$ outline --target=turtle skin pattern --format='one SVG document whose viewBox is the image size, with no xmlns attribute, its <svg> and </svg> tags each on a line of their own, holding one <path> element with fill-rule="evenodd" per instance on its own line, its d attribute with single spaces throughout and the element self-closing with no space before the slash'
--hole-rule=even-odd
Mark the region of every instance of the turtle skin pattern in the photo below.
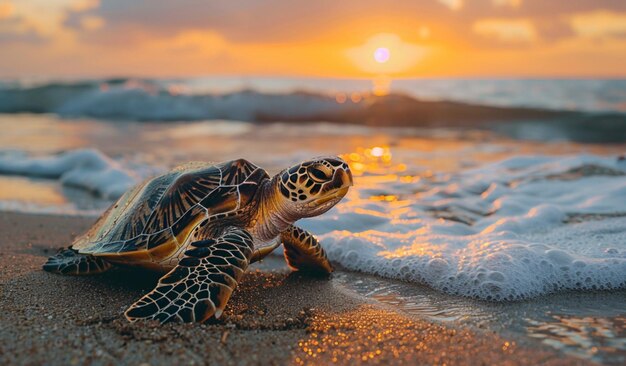
<svg viewBox="0 0 626 366">
<path fill-rule="evenodd" d="M 141 319 L 153 319 L 163 323 L 172 321 L 189 322 L 202 322 L 213 316 L 220 317 L 230 297 L 248 266 L 253 253 L 253 238 L 246 230 L 238 228 L 230 228 L 221 236 L 216 239 L 208 239 L 191 243 L 192 249 L 186 251 L 184 257 L 175 268 L 160 279 L 155 289 L 144 296 L 129 308 L 125 313 L 128 320 L 133 321 Z"/>
<path fill-rule="evenodd" d="M 43 267 L 44 271 L 66 275 L 80 275 L 95 274 L 104 272 L 111 268 L 111 264 L 100 258 L 89 255 L 81 255 L 75 250 L 68 248 L 64 249 L 60 249 L 55 255 L 50 257 Z"/>
<path fill-rule="evenodd" d="M 296 226 L 292 225 L 280 235 L 284 248 L 284 256 L 288 264 L 293 270 L 313 274 L 329 274 L 333 272 L 333 268 L 329 261 L 325 252 L 316 237 L 312 234 Z"/>
</svg>

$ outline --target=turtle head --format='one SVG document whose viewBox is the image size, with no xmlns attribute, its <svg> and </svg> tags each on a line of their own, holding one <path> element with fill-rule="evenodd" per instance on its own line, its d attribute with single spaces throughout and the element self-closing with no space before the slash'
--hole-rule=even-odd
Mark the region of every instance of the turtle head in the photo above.
<svg viewBox="0 0 626 366">
<path fill-rule="evenodd" d="M 353 185 L 353 178 L 347 163 L 338 157 L 326 157 L 309 160 L 293 166 L 276 175 L 281 205 L 292 215 L 298 218 L 311 217 L 319 215 L 329 210 L 347 194 L 349 187 Z"/>
</svg>

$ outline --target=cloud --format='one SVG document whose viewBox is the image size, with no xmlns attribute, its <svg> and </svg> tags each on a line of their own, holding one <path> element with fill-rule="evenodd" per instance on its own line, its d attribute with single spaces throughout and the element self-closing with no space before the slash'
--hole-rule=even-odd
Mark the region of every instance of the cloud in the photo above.
<svg viewBox="0 0 626 366">
<path fill-rule="evenodd" d="M 626 1 L 622 0 L 569 0 L 565 1 L 533 0 L 465 0 L 462 10 L 455 12 L 449 12 L 449 19 L 471 25 L 475 21 L 485 18 L 506 18 L 511 17 L 529 19 L 534 22 L 540 19 L 557 21 L 563 17 L 573 14 L 593 12 L 601 9 L 613 12 L 626 12 Z"/>
<path fill-rule="evenodd" d="M 576 37 L 576 33 L 575 33 L 567 20 L 560 17 L 555 19 L 551 17 L 542 17 L 533 19 L 533 24 L 541 41 L 553 43 L 562 41 Z"/>
<path fill-rule="evenodd" d="M 386 64 L 360 65 L 373 62 L 368 40 L 377 34 L 395 34 L 403 45 L 404 61 L 411 65 L 406 71 L 396 73 L 403 76 L 502 74 L 524 73 L 528 75 L 549 69 L 564 72 L 561 64 L 575 65 L 568 69 L 571 74 L 584 70 L 583 65 L 588 65 L 588 75 L 598 71 L 622 75 L 624 71 L 607 63 L 624 60 L 623 17 L 626 12 L 626 0 L 579 0 L 557 1 L 534 0 L 260 0 L 16 0 L 11 2 L 0 0 L 0 41 L 4 50 L 14 61 L 0 59 L 0 73 L 33 73 L 54 72 L 90 74 L 93 70 L 108 74 L 282 74 L 351 76 L 393 70 L 392 65 L 403 58 L 393 58 L 399 53 L 391 49 L 392 59 Z M 532 56 L 545 57 L 540 64 L 520 62 Z M 600 50 L 605 53 L 603 68 L 597 59 Z M 348 49 L 361 54 L 354 59 Z M 45 48 L 34 43 L 49 41 Z M 94 59 L 95 52 L 107 56 Z"/>
<path fill-rule="evenodd" d="M 455 11 L 460 10 L 463 6 L 463 0 L 438 0 L 438 1 L 446 6 L 450 9 Z"/>
<path fill-rule="evenodd" d="M 537 32 L 532 22 L 526 19 L 484 19 L 476 21 L 472 26 L 472 29 L 475 33 L 485 37 L 492 38 L 502 42 L 513 43 L 523 43 L 535 41 L 537 38 Z"/>
<path fill-rule="evenodd" d="M 626 9 L 626 0 L 570 0 L 566 2 L 538 0 L 395 0 L 347 0 L 343 1 L 329 0 L 304 1 L 286 0 L 240 0 L 235 2 L 206 0 L 109 0 L 105 1 L 87 0 L 78 0 L 82 6 L 75 5 L 68 10 L 64 26 L 79 31 L 85 30 L 85 24 L 94 24 L 81 18 L 95 17 L 102 20 L 101 26 L 79 35 L 92 43 L 107 43 L 140 41 L 147 38 L 170 37 L 178 33 L 192 30 L 217 32 L 226 40 L 239 43 L 277 42 L 282 43 L 315 40 L 332 33 L 334 40 L 351 37 L 356 42 L 356 35 L 361 34 L 361 41 L 374 34 L 384 32 L 399 32 L 398 28 L 413 29 L 413 39 L 419 39 L 418 28 L 426 24 L 432 31 L 444 28 L 445 33 L 471 43 L 488 41 L 484 38 L 467 37 L 475 22 L 484 19 L 514 17 L 532 20 L 541 39 L 552 40 L 573 35 L 567 29 L 570 24 L 551 26 L 552 23 L 561 23 L 562 16 L 575 12 L 587 12 L 602 8 L 614 10 Z M 444 34 L 440 30 L 436 35 Z"/>
<path fill-rule="evenodd" d="M 38 32 L 31 31 L 20 33 L 3 33 L 5 32 L 0 33 L 0 44 L 10 44 L 8 43 L 17 44 L 39 44 L 44 43 L 48 40 L 37 33 Z"/>
<path fill-rule="evenodd" d="M 399 17 L 406 17 L 405 23 L 414 22 L 423 19 L 439 19 L 451 12 L 446 8 L 441 6 L 438 0 L 411 1 L 407 0 L 397 1 L 391 4 L 384 0 L 351 0 L 341 1 L 331 0 L 301 1 L 277 0 L 243 0 L 237 1 L 181 0 L 176 1 L 154 0 L 108 0 L 100 3 L 98 7 L 82 11 L 69 11 L 65 26 L 76 29 L 81 29 L 79 18 L 86 16 L 96 16 L 102 18 L 106 24 L 98 35 L 103 39 L 116 36 L 111 32 L 124 32 L 127 37 L 133 38 L 132 33 L 148 33 L 152 36 L 171 36 L 175 33 L 194 29 L 219 32 L 227 40 L 243 43 L 266 42 L 287 42 L 318 38 L 322 34 L 342 29 L 333 36 L 339 37 L 358 32 L 367 32 L 363 29 L 349 28 L 349 24 L 369 21 L 369 28 L 378 28 L 363 36 L 369 36 L 373 33 L 385 31 L 384 26 L 393 26 L 393 21 Z M 450 4 L 461 3 L 461 0 L 444 0 Z"/>
<path fill-rule="evenodd" d="M 95 31 L 100 29 L 105 26 L 106 22 L 102 17 L 94 15 L 80 11 L 79 12 L 69 11 L 65 16 L 63 23 L 66 26 L 77 30 L 84 31 Z"/>
<path fill-rule="evenodd" d="M 204 57 L 211 57 L 216 56 L 225 51 L 227 44 L 220 35 L 214 32 L 198 31 L 187 31 L 170 38 L 155 40 L 148 42 L 143 46 L 152 51 L 159 51 L 171 53 L 187 53 L 201 55 Z"/>
<path fill-rule="evenodd" d="M 81 18 L 103 19 L 99 27 L 92 27 L 92 31 L 78 35 L 90 42 L 106 43 L 139 41 L 146 38 L 171 37 L 178 33 L 192 30 L 217 32 L 227 40 L 239 43 L 280 43 L 315 40 L 331 33 L 334 39 L 362 37 L 361 41 L 374 34 L 384 32 L 398 32 L 398 28 L 413 29 L 415 39 L 419 39 L 418 28 L 426 24 L 432 30 L 445 28 L 445 32 L 467 42 L 479 42 L 487 39 L 467 37 L 474 24 L 482 19 L 514 17 L 531 20 L 536 26 L 536 33 L 543 37 L 544 30 L 550 33 L 545 39 L 555 40 L 560 36 L 571 36 L 562 25 L 553 28 L 549 23 L 559 23 L 562 16 L 573 13 L 584 13 L 602 8 L 613 10 L 626 9 L 626 0 L 570 0 L 566 1 L 522 0 L 346 0 L 342 1 L 330 0 L 303 1 L 291 0 L 242 0 L 236 1 L 214 0 L 109 0 L 105 1 L 87 0 L 76 0 L 75 4 L 68 9 L 64 26 L 79 31 L 85 30 L 85 24 L 96 24 Z"/>
<path fill-rule="evenodd" d="M 69 9 L 72 11 L 77 12 L 82 12 L 91 9 L 96 8 L 100 5 L 100 1 L 98 0 L 75 0 L 69 5 Z"/>
<path fill-rule="evenodd" d="M 95 16 L 86 16 L 81 18 L 80 23 L 81 21 L 81 26 L 83 29 L 91 31 L 99 29 L 103 27 L 105 23 L 105 22 L 102 18 Z"/>
<path fill-rule="evenodd" d="M 601 10 L 587 13 L 581 13 L 573 15 L 569 18 L 569 22 L 575 33 L 584 38 L 619 38 L 626 37 L 626 13 L 618 13 Z"/>
<path fill-rule="evenodd" d="M 46 38 L 40 35 L 39 32 L 28 23 L 25 18 L 15 13 L 15 7 L 10 3 L 0 3 L 0 43 L 5 44 L 11 43 L 16 44 L 21 43 L 32 44 L 45 42 Z"/>
<path fill-rule="evenodd" d="M 519 8 L 521 5 L 523 0 L 492 0 L 492 3 L 496 6 Z"/>
<path fill-rule="evenodd" d="M 7 1 L 0 0 L 0 11 L 4 16 L 5 19 L 1 22 L 4 26 L 2 30 L 6 39 L 22 39 L 29 42 L 43 40 L 52 41 L 56 41 L 67 36 L 61 24 L 64 14 L 70 9 L 84 10 L 97 5 L 97 0 L 21 0 Z M 5 23 L 9 20 L 9 26 Z"/>
<path fill-rule="evenodd" d="M 13 4 L 9 3 L 0 3 L 0 20 L 7 19 L 8 19 L 13 16 L 14 12 L 14 8 Z"/>
</svg>

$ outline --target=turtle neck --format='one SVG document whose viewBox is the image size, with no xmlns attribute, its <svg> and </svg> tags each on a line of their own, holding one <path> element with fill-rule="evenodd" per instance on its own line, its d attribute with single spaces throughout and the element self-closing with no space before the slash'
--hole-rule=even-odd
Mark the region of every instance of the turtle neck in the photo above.
<svg viewBox="0 0 626 366">
<path fill-rule="evenodd" d="M 266 242 L 275 239 L 279 234 L 285 230 L 298 219 L 284 204 L 285 200 L 281 195 L 279 188 L 280 173 L 270 180 L 266 180 L 259 188 L 258 194 L 259 202 L 257 213 L 253 220 L 257 221 L 251 230 L 254 238 L 262 242 Z"/>
</svg>

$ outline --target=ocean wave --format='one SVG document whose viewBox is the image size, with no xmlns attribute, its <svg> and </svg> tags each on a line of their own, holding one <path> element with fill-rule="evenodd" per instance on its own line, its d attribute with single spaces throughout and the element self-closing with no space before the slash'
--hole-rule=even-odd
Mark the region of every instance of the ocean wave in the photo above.
<svg viewBox="0 0 626 366">
<path fill-rule="evenodd" d="M 255 122 L 328 122 L 357 124 L 377 126 L 442 127 L 495 127 L 515 137 L 548 139 L 561 138 L 585 141 L 626 141 L 626 115 L 618 112 L 583 112 L 567 110 L 553 110 L 514 106 L 490 106 L 443 100 L 433 101 L 419 100 L 404 94 L 393 94 L 379 97 L 366 93 L 281 92 L 275 93 L 246 90 L 222 93 L 190 93 L 175 85 L 148 80 L 116 79 L 77 82 L 73 83 L 52 83 L 35 86 L 26 86 L 18 84 L 0 84 L 0 113 L 54 113 L 64 117 L 89 117 L 105 119 L 147 121 L 166 121 L 233 120 Z"/>
<path fill-rule="evenodd" d="M 123 167 L 117 162 L 96 150 L 90 149 L 80 149 L 65 152 L 55 155 L 40 157 L 29 156 L 20 152 L 5 152 L 0 155 L 0 174 L 57 179 L 64 185 L 81 188 L 94 193 L 105 199 L 116 199 L 139 181 L 140 177 L 134 172 Z"/>
<path fill-rule="evenodd" d="M 527 156 L 517 157 L 432 180 L 404 180 L 397 176 L 368 174 L 356 179 L 355 188 L 344 203 L 324 216 L 304 221 L 302 225 L 318 234 L 331 260 L 348 269 L 406 281 L 425 284 L 443 292 L 486 300 L 503 301 L 526 299 L 545 294 L 570 290 L 626 289 L 626 162 L 617 158 L 579 155 L 569 157 Z"/>
<path fill-rule="evenodd" d="M 109 119 L 149 121 L 180 121 L 221 119 L 247 121 L 256 121 L 266 118 L 273 118 L 286 120 L 307 118 L 309 116 L 328 113 L 332 114 L 351 109 L 350 105 L 338 104 L 333 97 L 327 95 L 299 92 L 284 94 L 269 94 L 248 90 L 224 94 L 184 94 L 151 82 L 132 80 L 114 80 L 114 81 L 70 83 L 66 84 L 49 84 L 31 87 L 11 86 L 0 88 L 0 113 L 17 113 L 22 112 L 45 113 L 54 113 L 66 117 L 91 117 Z"/>
</svg>

